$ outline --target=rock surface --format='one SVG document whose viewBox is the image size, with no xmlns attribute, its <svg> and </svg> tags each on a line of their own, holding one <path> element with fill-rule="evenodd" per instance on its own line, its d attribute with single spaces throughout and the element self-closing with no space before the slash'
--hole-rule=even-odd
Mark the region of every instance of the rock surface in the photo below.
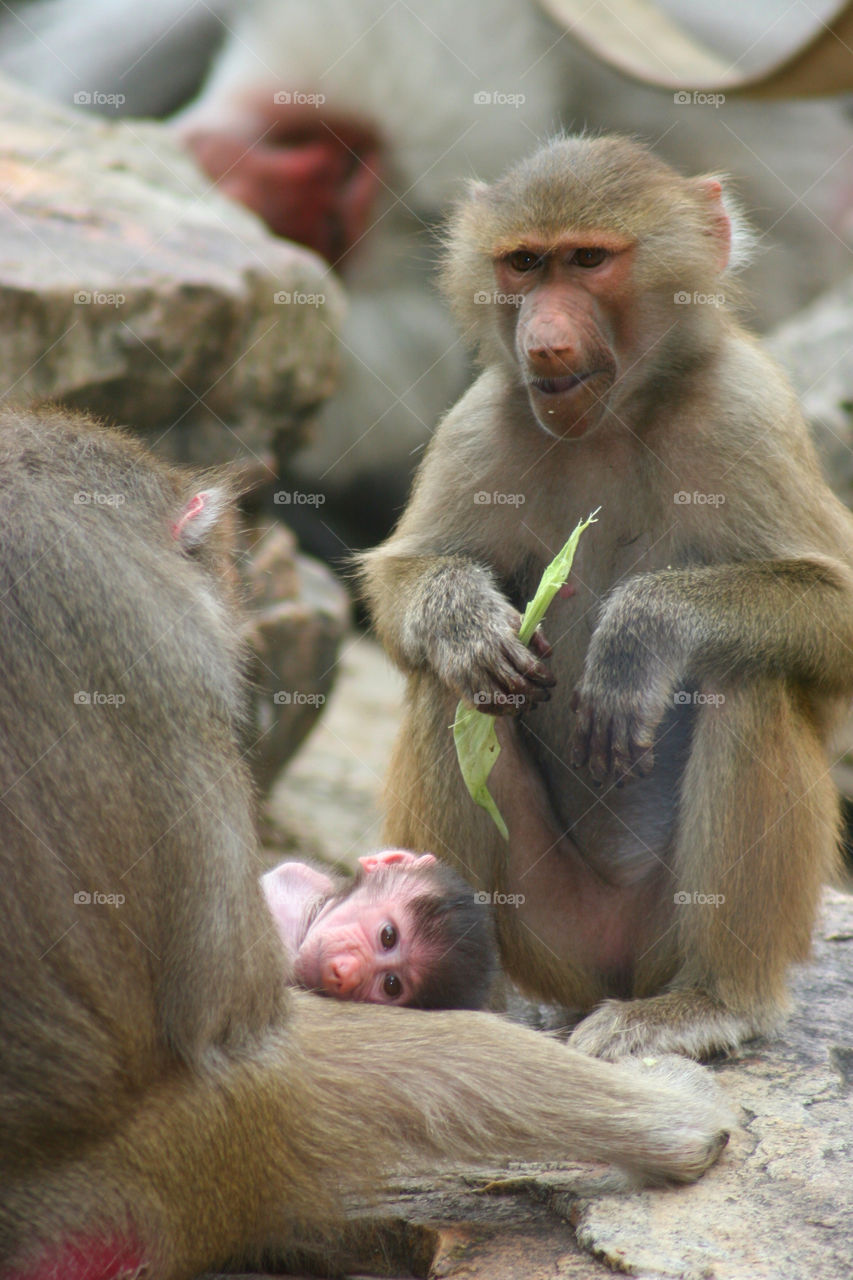
<svg viewBox="0 0 853 1280">
<path fill-rule="evenodd" d="M 271 786 L 282 767 L 318 721 L 334 683 L 339 646 L 349 623 L 350 605 L 346 591 L 320 562 L 297 554 L 295 536 L 282 525 L 267 524 L 252 531 L 252 547 L 245 565 L 250 594 L 248 622 L 244 633 L 253 655 L 250 677 L 253 694 L 254 723 L 250 731 L 249 759 L 256 784 L 263 793 Z"/>
<path fill-rule="evenodd" d="M 701 1276 L 721 1280 L 839 1280 L 850 1275 L 853 1256 L 853 898 L 828 890 L 816 937 L 815 964 L 801 968 L 793 980 L 795 1014 L 778 1036 L 749 1044 L 738 1058 L 717 1068 L 730 1099 L 742 1109 L 742 1122 L 720 1164 L 699 1185 L 672 1193 L 648 1192 L 618 1199 L 608 1195 L 575 1205 L 560 1197 L 551 1203 L 572 1216 L 581 1245 L 611 1265 L 638 1276 L 659 1277 Z"/>
<path fill-rule="evenodd" d="M 321 261 L 305 250 L 272 237 L 252 214 L 217 193 L 172 140 L 166 126 L 138 122 L 120 123 L 43 102 L 12 83 L 0 80 L 0 387 L 8 398 L 51 397 L 132 425 L 170 457 L 207 463 L 266 454 L 282 432 L 292 448 L 303 435 L 306 417 L 331 392 L 339 365 L 335 332 L 342 310 L 340 292 Z"/>
<path fill-rule="evenodd" d="M 853 277 L 836 289 L 824 294 L 808 307 L 780 326 L 765 339 L 767 347 L 786 370 L 798 393 L 818 446 L 827 479 L 848 506 L 853 506 L 853 349 L 850 342 L 853 329 Z"/>
<path fill-rule="evenodd" d="M 288 851 L 354 870 L 358 856 L 382 847 L 380 809 L 382 787 L 402 707 L 404 680 L 373 639 L 352 631 L 342 645 L 337 662 L 337 683 L 323 716 L 314 733 L 277 782 L 271 794 L 267 812 L 276 829 L 276 844 Z"/>
</svg>

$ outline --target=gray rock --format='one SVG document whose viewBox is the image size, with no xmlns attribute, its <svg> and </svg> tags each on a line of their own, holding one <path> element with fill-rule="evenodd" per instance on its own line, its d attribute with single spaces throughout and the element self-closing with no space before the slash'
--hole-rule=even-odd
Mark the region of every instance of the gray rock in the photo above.
<svg viewBox="0 0 853 1280">
<path fill-rule="evenodd" d="M 114 122 L 43 102 L 12 83 L 0 80 L 0 172 L 4 194 L 0 209 L 0 384 L 8 398 L 50 397 L 131 424 L 170 457 L 207 463 L 267 453 L 282 432 L 292 448 L 303 438 L 306 420 L 333 388 L 339 367 L 335 332 L 342 313 L 341 293 L 319 258 L 271 236 L 251 213 L 216 193 L 172 139 L 166 125 Z"/>
<path fill-rule="evenodd" d="M 610 1265 L 641 1277 L 705 1277 L 716 1280 L 845 1280 L 853 1266 L 853 898 L 829 890 L 815 942 L 815 963 L 799 970 L 793 985 L 796 1012 L 778 1037 L 748 1045 L 739 1059 L 719 1066 L 718 1075 L 732 1101 L 742 1109 L 743 1123 L 720 1162 L 700 1184 L 682 1191 L 646 1192 L 622 1198 L 607 1195 L 565 1207 L 572 1214 L 581 1244 Z"/>
<path fill-rule="evenodd" d="M 278 781 L 270 798 L 269 815 L 275 826 L 275 844 L 283 850 L 355 871 L 358 857 L 382 847 L 380 809 L 382 785 L 402 712 L 405 681 L 373 638 L 360 634 L 351 634 L 343 644 L 336 668 L 337 682 L 321 724 Z"/>
<path fill-rule="evenodd" d="M 346 592 L 320 562 L 297 554 L 294 536 L 282 526 L 271 524 L 254 531 L 255 545 L 247 560 L 245 570 L 250 592 L 249 614 L 244 635 L 253 653 L 250 676 L 253 693 L 254 722 L 249 732 L 249 759 L 256 784 L 263 793 L 269 789 L 278 773 L 317 723 L 336 678 L 338 648 L 349 624 L 350 606 Z"/>
<path fill-rule="evenodd" d="M 853 278 L 849 278 L 836 289 L 823 295 L 808 307 L 774 330 L 765 340 L 768 348 L 786 370 L 801 398 L 804 410 L 812 429 L 829 483 L 849 506 L 853 506 L 853 349 L 850 342 L 853 329 Z"/>
</svg>

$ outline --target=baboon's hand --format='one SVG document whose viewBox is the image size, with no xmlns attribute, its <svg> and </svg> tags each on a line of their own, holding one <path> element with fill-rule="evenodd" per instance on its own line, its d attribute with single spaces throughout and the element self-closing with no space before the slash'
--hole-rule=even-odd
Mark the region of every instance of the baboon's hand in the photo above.
<svg viewBox="0 0 853 1280">
<path fill-rule="evenodd" d="M 674 704 L 675 676 L 659 654 L 649 651 L 626 628 L 620 635 L 606 613 L 590 644 L 583 675 L 570 700 L 576 719 L 569 745 L 569 760 L 573 768 L 587 767 L 594 781 L 600 784 L 611 778 L 619 785 L 634 775 L 647 776 L 654 767 L 654 740 L 661 722 Z"/>
<path fill-rule="evenodd" d="M 600 784 L 612 777 L 618 784 L 627 780 L 635 773 L 645 777 L 654 767 L 653 749 L 655 718 L 643 714 L 639 701 L 622 696 L 617 699 L 611 694 L 598 699 L 583 680 L 572 694 L 570 705 L 577 717 L 570 741 L 569 758 L 573 769 L 587 766 L 594 781 Z"/>
<path fill-rule="evenodd" d="M 521 615 L 496 591 L 493 598 L 484 600 L 475 625 L 466 637 L 450 636 L 434 640 L 432 660 L 437 675 L 463 699 L 484 713 L 497 716 L 518 714 L 550 698 L 550 689 L 555 683 L 555 678 L 544 661 L 552 651 L 540 630 L 534 633 L 529 649 L 518 638 Z"/>
</svg>

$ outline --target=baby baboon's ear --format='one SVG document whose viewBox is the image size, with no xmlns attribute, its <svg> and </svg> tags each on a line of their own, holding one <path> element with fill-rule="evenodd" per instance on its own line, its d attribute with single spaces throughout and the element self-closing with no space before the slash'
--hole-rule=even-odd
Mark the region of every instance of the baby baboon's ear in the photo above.
<svg viewBox="0 0 853 1280">
<path fill-rule="evenodd" d="M 391 849 L 363 856 L 358 859 L 360 865 L 365 872 L 371 872 L 383 867 L 395 866 L 400 868 L 413 869 L 426 867 L 436 864 L 436 857 L 429 853 L 418 855 L 407 850 Z"/>
</svg>

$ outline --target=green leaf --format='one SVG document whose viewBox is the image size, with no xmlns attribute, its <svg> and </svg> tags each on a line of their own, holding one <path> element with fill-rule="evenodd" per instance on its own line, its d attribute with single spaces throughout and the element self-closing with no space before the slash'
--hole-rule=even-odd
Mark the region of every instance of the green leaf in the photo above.
<svg viewBox="0 0 853 1280">
<path fill-rule="evenodd" d="M 490 813 L 503 837 L 508 840 L 508 831 L 498 808 L 486 785 L 490 773 L 500 751 L 493 718 L 460 701 L 457 706 L 453 729 L 454 740 L 460 768 L 468 790 L 474 801 Z"/>
<path fill-rule="evenodd" d="M 452 727 L 458 762 L 467 788 L 473 800 L 490 814 L 504 839 L 508 840 L 508 830 L 501 814 L 487 787 L 488 778 L 501 750 L 495 730 L 494 718 L 460 700 Z M 527 645 L 544 616 L 554 597 L 569 576 L 580 536 L 591 523 L 596 522 L 598 507 L 586 520 L 579 523 L 559 553 L 546 568 L 533 599 L 525 609 L 518 637 Z"/>
<path fill-rule="evenodd" d="M 519 639 L 528 646 L 534 632 L 542 620 L 555 595 L 568 579 L 580 536 L 591 523 L 597 522 L 596 518 L 600 508 L 596 508 L 586 520 L 579 523 L 562 549 L 546 568 L 534 597 L 526 607 L 519 630 Z"/>
</svg>

